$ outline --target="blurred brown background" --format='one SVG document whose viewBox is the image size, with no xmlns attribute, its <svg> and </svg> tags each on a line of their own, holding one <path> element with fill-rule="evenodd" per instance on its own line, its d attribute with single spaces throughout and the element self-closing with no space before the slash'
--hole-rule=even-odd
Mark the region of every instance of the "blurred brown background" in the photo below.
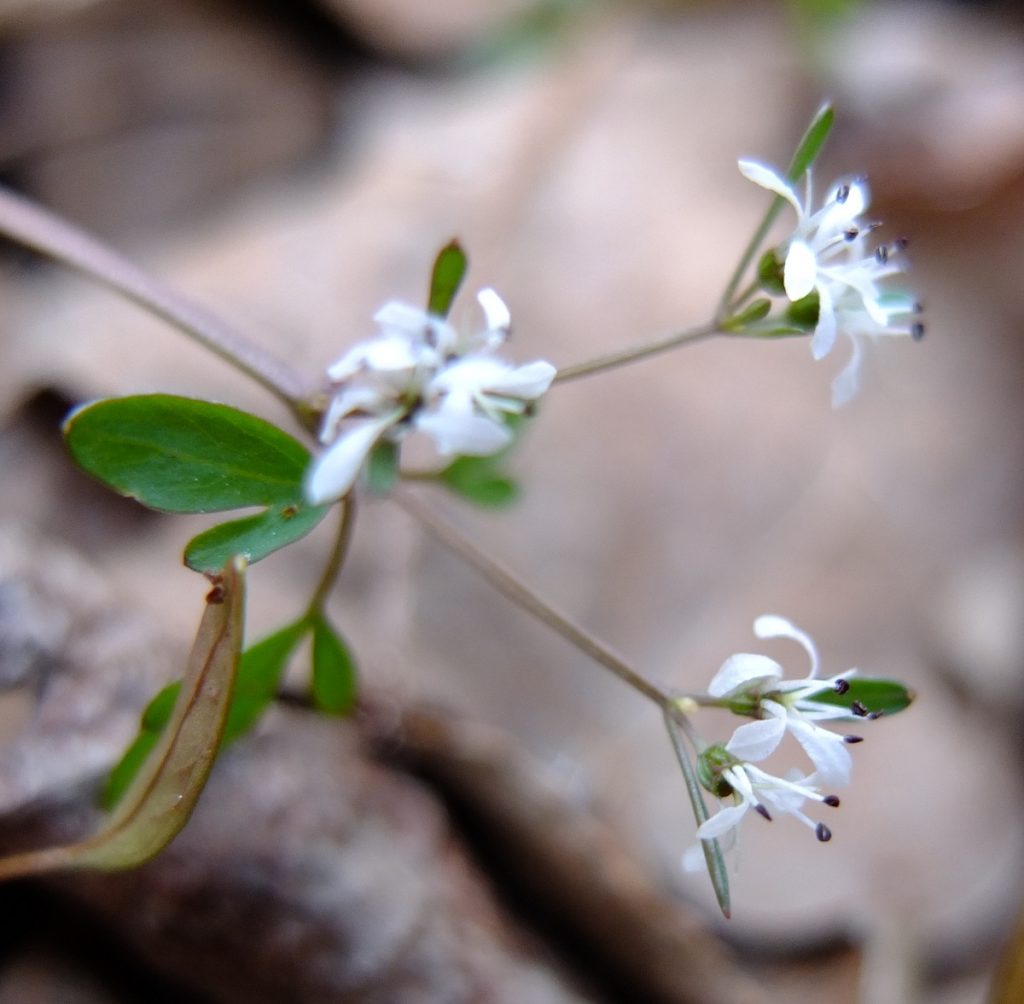
<svg viewBox="0 0 1024 1004">
<path fill-rule="evenodd" d="M 899 339 L 871 346 L 857 401 L 832 413 L 828 386 L 847 349 L 815 364 L 804 340 L 769 343 L 717 340 L 552 392 L 514 464 L 527 491 L 509 514 L 481 514 L 433 493 L 425 498 L 653 677 L 683 689 L 701 688 L 728 653 L 754 648 L 750 625 L 759 612 L 786 614 L 818 639 L 829 675 L 848 667 L 909 680 L 919 697 L 908 715 L 870 725 L 827 847 L 790 821 L 745 827 L 727 942 L 774 1000 L 979 1002 L 1021 896 L 1020 717 L 1024 707 L 1024 550 L 1021 507 L 1024 286 L 1024 26 L 1014 4 L 637 3 L 326 0 L 293 4 L 124 0 L 8 0 L 0 5 L 0 177 L 123 249 L 313 376 L 371 328 L 372 312 L 389 297 L 421 301 L 434 251 L 457 234 L 471 253 L 470 287 L 494 284 L 513 308 L 515 357 L 567 364 L 705 320 L 765 201 L 734 169 L 737 155 L 782 164 L 822 98 L 834 100 L 838 123 L 817 177 L 868 172 L 884 240 L 907 234 L 929 333 L 920 346 Z M 179 564 L 182 543 L 210 520 L 146 516 L 100 492 L 69 468 L 56 431 L 64 406 L 99 395 L 157 390 L 213 397 L 283 420 L 272 402 L 169 329 L 103 290 L 9 247 L 0 277 L 5 625 L 47 656 L 20 662 L 5 654 L 0 806 L 8 814 L 67 798 L 124 748 L 148 694 L 173 672 L 192 632 L 203 585 Z M 367 690 L 398 706 L 438 706 L 507 733 L 569 812 L 594 813 L 666 896 L 718 929 L 706 880 L 678 869 L 694 823 L 656 711 L 505 602 L 388 503 L 366 504 L 333 612 L 356 649 Z M 167 959 L 129 898 L 75 882 L 0 891 L 6 915 L 31 918 L 0 954 L 0 1001 L 234 1000 L 233 973 Z M 142 657 L 61 697 L 60 673 L 76 616 L 102 626 L 108 603 L 149 626 Z M 299 611 L 329 539 L 325 530 L 254 570 L 248 632 L 255 638 Z M 363 988 L 351 995 L 291 986 L 294 1000 L 551 1000 L 519 968 L 472 989 Z M 544 970 L 560 936 L 544 927 L 503 941 Z M 180 926 L 194 903 L 175 911 L 140 878 L 151 913 Z M 320 763 L 299 757 L 294 789 L 315 800 Z M 76 953 L 92 909 L 107 917 L 101 946 Z M 580 999 L 637 999 L 592 975 Z M 131 943 L 133 981 L 111 978 L 109 957 Z M 803 675 L 803 654 L 781 643 L 760 647 Z M 29 630 L 17 604 L 34 588 L 40 621 Z M 219 809 L 211 790 L 194 824 Z M 695 983 L 679 999 L 705 1000 Z"/>
</svg>

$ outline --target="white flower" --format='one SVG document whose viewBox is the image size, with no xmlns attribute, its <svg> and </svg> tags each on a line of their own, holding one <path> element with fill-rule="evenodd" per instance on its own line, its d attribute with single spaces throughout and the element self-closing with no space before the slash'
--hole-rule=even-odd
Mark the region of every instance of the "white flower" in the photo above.
<svg viewBox="0 0 1024 1004">
<path fill-rule="evenodd" d="M 813 695 L 828 689 L 843 691 L 855 670 L 826 679 L 819 678 L 819 656 L 813 640 L 789 621 L 776 615 L 763 615 L 754 622 L 754 632 L 761 639 L 781 637 L 791 638 L 803 646 L 810 657 L 811 667 L 806 678 L 784 680 L 782 665 L 764 655 L 745 653 L 733 655 L 725 661 L 710 683 L 707 693 L 737 711 L 762 719 L 737 729 L 737 736 L 746 729 L 745 758 L 759 760 L 773 752 L 787 731 L 794 736 L 814 763 L 816 779 L 830 785 L 848 784 L 853 764 L 846 745 L 860 741 L 859 737 L 841 735 L 822 727 L 818 722 L 851 718 L 851 709 L 813 700 Z"/>
<path fill-rule="evenodd" d="M 849 337 L 853 347 L 851 360 L 833 382 L 833 406 L 838 407 L 847 402 L 857 391 L 864 336 L 906 335 L 918 340 L 925 329 L 916 318 L 921 308 L 909 295 L 884 289 L 879 283 L 905 270 L 897 262 L 906 242 L 869 249 L 867 238 L 876 225 L 860 220 L 870 201 L 870 190 L 864 178 L 841 178 L 830 189 L 821 208 L 812 213 L 812 171 L 807 170 L 804 197 L 800 198 L 792 186 L 773 169 L 752 160 L 739 160 L 739 168 L 745 177 L 788 201 L 797 213 L 797 226 L 784 246 L 783 283 L 787 298 L 793 303 L 816 291 L 818 298 L 818 317 L 811 345 L 812 355 L 817 361 L 830 354 L 839 331 Z"/>
<path fill-rule="evenodd" d="M 708 840 L 720 838 L 738 826 L 748 811 L 752 809 L 771 822 L 776 814 L 791 815 L 813 830 L 820 841 L 825 842 L 831 839 L 831 830 L 823 823 L 815 822 L 802 811 L 805 801 L 814 801 L 836 808 L 840 803 L 836 795 L 824 794 L 818 788 L 816 774 L 788 780 L 770 774 L 751 763 L 734 756 L 731 765 L 720 767 L 717 772 L 719 783 L 728 788 L 735 804 L 725 806 L 703 823 L 697 830 L 697 839 Z M 731 740 L 723 749 L 732 754 Z"/>
<path fill-rule="evenodd" d="M 486 321 L 482 329 L 459 331 L 443 319 L 406 304 L 390 301 L 375 316 L 379 335 L 353 347 L 326 371 L 334 390 L 321 425 L 320 440 L 328 447 L 310 466 L 304 492 L 312 505 L 340 499 L 351 489 L 367 456 L 381 439 L 397 442 L 412 428 L 430 435 L 441 454 L 490 455 L 507 445 L 512 438 L 504 417 L 521 413 L 548 389 L 556 372 L 551 364 L 541 361 L 517 367 L 494 355 L 511 328 L 508 308 L 493 289 L 483 289 L 476 295 Z"/>
</svg>

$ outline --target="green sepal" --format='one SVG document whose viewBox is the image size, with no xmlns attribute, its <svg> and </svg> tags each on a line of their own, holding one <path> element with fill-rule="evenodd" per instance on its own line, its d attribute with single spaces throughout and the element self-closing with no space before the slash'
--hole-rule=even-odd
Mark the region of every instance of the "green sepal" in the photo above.
<svg viewBox="0 0 1024 1004">
<path fill-rule="evenodd" d="M 379 440 L 371 450 L 365 469 L 365 477 L 368 490 L 374 495 L 387 495 L 393 487 L 397 479 L 399 471 L 399 445 L 387 440 Z"/>
<path fill-rule="evenodd" d="M 723 744 L 715 744 L 704 749 L 697 757 L 697 776 L 703 788 L 718 798 L 725 798 L 733 794 L 733 787 L 722 775 L 723 770 L 736 764 L 736 758 L 728 752 Z"/>
<path fill-rule="evenodd" d="M 784 282 L 784 262 L 779 258 L 775 249 L 768 249 L 758 261 L 757 270 L 758 281 L 761 288 L 771 295 L 784 295 L 785 291 Z"/>
<path fill-rule="evenodd" d="M 319 524 L 329 510 L 330 505 L 310 506 L 301 501 L 282 505 L 275 505 L 261 513 L 215 526 L 194 537 L 186 546 L 184 557 L 186 566 L 200 572 L 208 572 L 222 567 L 229 556 L 239 554 L 252 564 L 307 535 Z"/>
<path fill-rule="evenodd" d="M 830 687 L 807 696 L 803 699 L 841 708 L 851 708 L 854 702 L 858 702 L 868 713 L 888 716 L 904 710 L 911 704 L 915 696 L 914 692 L 898 681 L 876 678 L 865 678 L 854 676 L 846 681 L 848 688 L 841 694 Z M 858 714 L 850 710 L 850 719 L 863 718 L 864 714 Z"/>
<path fill-rule="evenodd" d="M 321 711 L 335 715 L 345 715 L 353 709 L 356 700 L 358 679 L 355 662 L 348 646 L 322 615 L 316 617 L 313 622 L 312 671 L 312 695 L 315 706 Z"/>
<path fill-rule="evenodd" d="M 819 293 L 814 290 L 799 300 L 790 303 L 785 312 L 784 318 L 789 325 L 799 330 L 806 331 L 813 331 L 818 322 L 820 307 Z"/>
<path fill-rule="evenodd" d="M 721 327 L 723 331 L 736 332 L 743 332 L 753 325 L 767 317 L 772 307 L 772 302 L 765 298 L 759 298 L 750 303 L 745 309 L 722 322 Z"/>
<path fill-rule="evenodd" d="M 468 263 L 467 257 L 457 240 L 452 240 L 441 249 L 436 258 L 432 270 L 428 300 L 428 312 L 442 318 L 447 317 L 454 299 L 466 274 Z"/>
<path fill-rule="evenodd" d="M 265 420 L 228 406 L 165 394 L 157 394 L 99 400 L 74 410 L 65 421 L 63 430 L 70 452 L 79 465 L 119 493 L 134 498 L 147 507 L 165 512 L 186 513 L 221 511 L 259 505 L 290 504 L 302 498 L 302 481 L 310 459 L 308 451 L 296 440 Z"/>
<path fill-rule="evenodd" d="M 821 107 L 808 127 L 795 152 L 786 175 L 791 184 L 797 182 L 812 165 L 819 154 L 832 128 L 834 121 L 834 109 L 827 103 Z"/>
</svg>

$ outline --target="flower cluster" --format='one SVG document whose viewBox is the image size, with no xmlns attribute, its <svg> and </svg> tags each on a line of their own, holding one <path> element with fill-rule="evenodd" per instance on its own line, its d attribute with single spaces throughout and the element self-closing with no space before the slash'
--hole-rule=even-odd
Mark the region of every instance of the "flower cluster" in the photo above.
<svg viewBox="0 0 1024 1004">
<path fill-rule="evenodd" d="M 510 331 L 510 313 L 494 289 L 483 289 L 476 296 L 485 318 L 482 330 L 461 332 L 442 318 L 400 302 L 389 302 L 375 316 L 379 335 L 354 346 L 327 371 L 333 394 L 323 418 L 319 439 L 328 447 L 311 467 L 304 487 L 308 502 L 319 504 L 340 499 L 351 489 L 365 460 L 379 441 L 397 442 L 414 428 L 431 437 L 440 453 L 478 456 L 493 455 L 512 441 L 506 418 L 521 413 L 548 389 L 556 372 L 551 363 L 540 361 L 517 367 L 494 355 Z"/>
<path fill-rule="evenodd" d="M 820 723 L 856 717 L 875 717 L 854 702 L 850 707 L 820 700 L 825 692 L 848 693 L 855 670 L 829 678 L 819 678 L 820 661 L 815 644 L 807 634 L 782 617 L 767 614 L 755 620 L 754 631 L 760 639 L 787 637 L 803 645 L 810 658 L 810 671 L 805 678 L 784 680 L 782 665 L 763 655 L 747 653 L 733 655 L 724 662 L 709 684 L 708 694 L 718 706 L 757 720 L 739 726 L 727 743 L 706 747 L 699 757 L 698 770 L 703 786 L 719 798 L 733 800 L 698 827 L 697 836 L 703 840 L 717 839 L 733 831 L 751 808 L 770 821 L 775 813 L 792 815 L 813 830 L 820 841 L 831 840 L 831 831 L 825 824 L 811 820 L 802 810 L 807 801 L 838 808 L 839 798 L 822 790 L 848 784 L 852 765 L 848 746 L 861 741 L 859 736 L 838 734 Z M 815 770 L 783 779 L 755 766 L 776 751 L 787 732 L 793 736 L 807 753 Z"/>
<path fill-rule="evenodd" d="M 794 304 L 813 296 L 817 303 L 817 316 L 811 348 L 816 361 L 830 354 L 840 331 L 853 343 L 851 359 L 832 384 L 833 407 L 841 407 L 858 391 L 863 339 L 880 335 L 922 337 L 925 331 L 919 319 L 921 307 L 911 295 L 885 286 L 886 280 L 905 271 L 902 259 L 905 241 L 869 248 L 869 235 L 877 226 L 860 220 L 870 203 L 870 190 L 864 177 L 841 178 L 829 189 L 822 207 L 812 213 L 812 173 L 808 169 L 803 199 L 778 172 L 756 161 L 739 160 L 739 169 L 747 178 L 786 200 L 797 213 L 797 226 L 780 251 L 783 289 L 788 300 Z"/>
</svg>

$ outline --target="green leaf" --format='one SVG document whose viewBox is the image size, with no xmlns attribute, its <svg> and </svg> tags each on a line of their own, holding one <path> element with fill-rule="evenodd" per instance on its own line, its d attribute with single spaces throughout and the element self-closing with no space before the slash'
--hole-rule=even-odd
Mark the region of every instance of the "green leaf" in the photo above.
<svg viewBox="0 0 1024 1004">
<path fill-rule="evenodd" d="M 331 506 L 310 506 L 300 502 L 284 505 L 275 505 L 259 514 L 220 524 L 194 537 L 186 547 L 184 556 L 186 565 L 196 571 L 207 572 L 221 567 L 233 555 L 239 555 L 252 564 L 307 535 L 324 517 Z"/>
<path fill-rule="evenodd" d="M 347 714 L 354 706 L 357 693 L 357 671 L 350 650 L 342 639 L 323 617 L 316 617 L 313 628 L 312 693 L 315 704 L 320 710 L 337 715 Z"/>
<path fill-rule="evenodd" d="M 187 823 L 212 768 L 226 721 L 241 645 L 244 603 L 244 562 L 234 561 L 224 569 L 222 579 L 207 596 L 207 603 L 172 715 L 113 813 L 97 834 L 79 843 L 13 855 L 0 860 L 0 880 L 68 868 L 91 868 L 113 870 L 134 867 L 158 854 Z"/>
<path fill-rule="evenodd" d="M 120 493 L 154 509 L 170 512 L 203 512 L 227 510 L 257 505 L 290 504 L 302 498 L 302 481 L 311 456 L 296 439 L 262 419 L 227 406 L 172 395 L 156 394 L 101 400 L 74 410 L 65 421 L 64 432 L 70 452 L 84 469 Z"/>
<path fill-rule="evenodd" d="M 508 507 L 519 498 L 519 488 L 515 480 L 497 471 L 500 455 L 481 457 L 464 456 L 458 458 L 437 474 L 438 480 L 456 494 L 483 507 L 494 508 Z"/>
<path fill-rule="evenodd" d="M 428 312 L 441 317 L 447 317 L 453 301 L 464 278 L 468 265 L 467 257 L 457 240 L 452 240 L 440 250 L 435 260 L 432 272 L 428 301 Z"/>
<path fill-rule="evenodd" d="M 868 713 L 891 715 L 904 710 L 911 704 L 915 696 L 914 692 L 898 681 L 875 678 L 865 678 L 854 676 L 845 682 L 850 686 L 842 695 L 832 688 L 828 688 L 810 695 L 806 699 L 833 706 L 849 708 L 857 701 Z M 857 714 L 851 710 L 849 718 L 863 718 L 864 714 Z"/>
<path fill-rule="evenodd" d="M 224 743 L 232 741 L 251 729 L 275 697 L 287 661 L 310 628 L 309 621 L 304 617 L 261 640 L 246 650 L 241 659 L 234 695 L 224 735 Z"/>
<path fill-rule="evenodd" d="M 302 618 L 256 643 L 243 653 L 240 660 L 222 744 L 230 742 L 246 732 L 256 723 L 274 697 L 286 662 L 310 626 L 306 618 Z M 117 805 L 170 720 L 181 688 L 179 681 L 165 686 L 150 702 L 142 713 L 139 734 L 109 775 L 101 796 L 101 805 L 110 811 Z"/>
<path fill-rule="evenodd" d="M 833 126 L 834 112 L 830 104 L 825 103 L 819 110 L 809 126 L 795 152 L 786 176 L 791 183 L 798 182 L 818 156 Z"/>
<path fill-rule="evenodd" d="M 370 492 L 377 495 L 385 495 L 389 493 L 397 479 L 399 466 L 399 448 L 397 444 L 387 440 L 381 440 L 371 450 L 366 468 L 366 478 L 367 486 Z"/>
</svg>

